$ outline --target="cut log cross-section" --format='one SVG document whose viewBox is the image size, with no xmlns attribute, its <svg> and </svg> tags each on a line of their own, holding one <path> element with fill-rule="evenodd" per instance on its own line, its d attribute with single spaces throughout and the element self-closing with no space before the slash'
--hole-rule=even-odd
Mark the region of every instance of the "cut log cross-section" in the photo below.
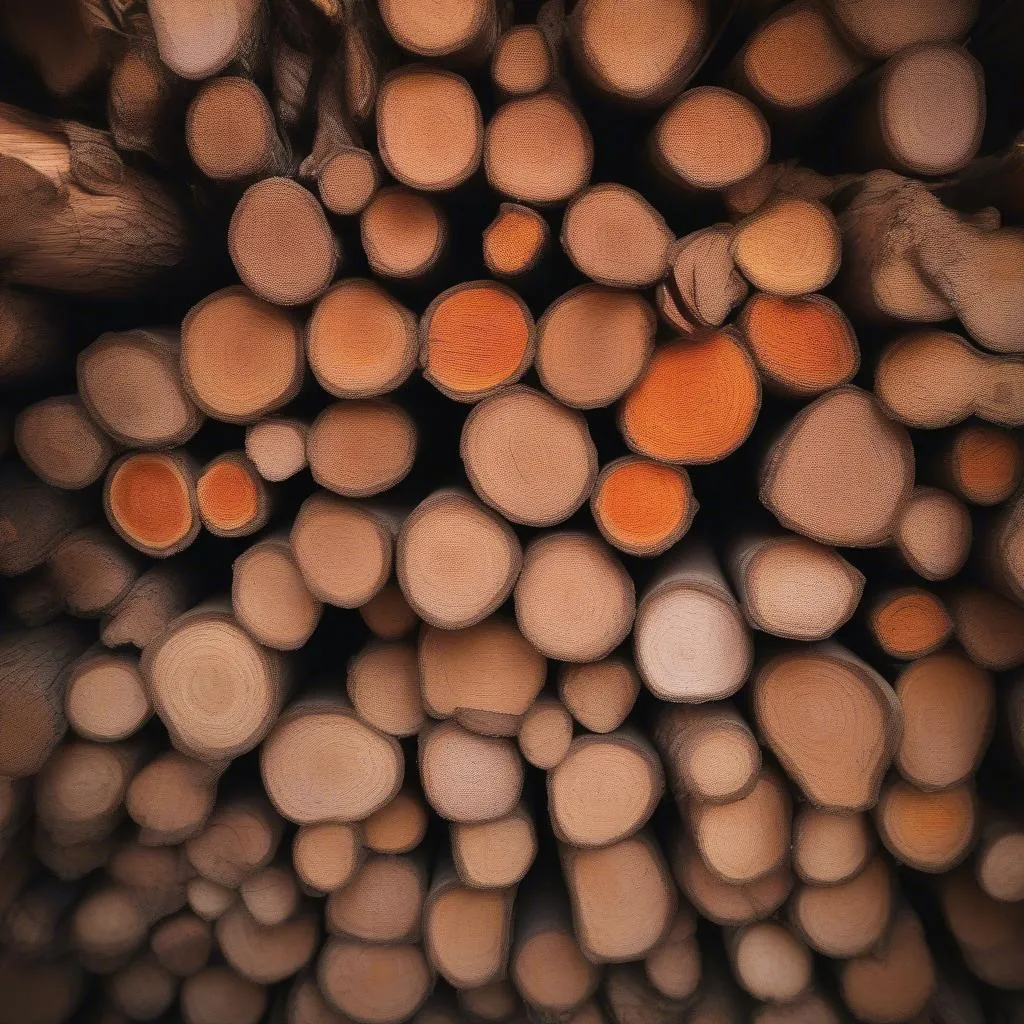
<svg viewBox="0 0 1024 1024">
<path fill-rule="evenodd" d="M 495 219 L 484 229 L 482 240 L 484 262 L 490 272 L 497 277 L 513 278 L 529 273 L 536 268 L 544 257 L 550 241 L 550 231 L 544 218 L 532 208 L 518 204 L 502 203 Z"/>
<path fill-rule="evenodd" d="M 464 885 L 477 889 L 505 889 L 517 885 L 529 871 L 537 852 L 537 838 L 534 822 L 524 805 L 520 805 L 508 815 L 488 822 L 468 823 L 452 823 L 450 831 L 452 857 L 457 874 Z"/>
<path fill-rule="evenodd" d="M 400 789 L 404 761 L 402 752 L 396 741 L 361 722 L 344 702 L 335 699 L 311 700 L 291 706 L 274 727 L 261 749 L 261 774 L 268 795 L 283 817 L 300 824 L 328 821 L 356 821 L 365 818 L 388 803 Z"/>
<path fill-rule="evenodd" d="M 196 480 L 196 497 L 199 515 L 205 528 L 216 536 L 225 537 L 248 536 L 261 530 L 266 524 L 271 512 L 272 502 L 271 495 L 263 479 L 249 458 L 243 452 L 228 452 L 214 458 L 201 470 Z"/>
<path fill-rule="evenodd" d="M 379 276 L 416 281 L 426 277 L 440 264 L 448 244 L 449 230 L 447 219 L 441 207 L 429 197 L 401 186 L 389 186 L 379 190 L 360 215 L 360 238 L 371 269 Z"/>
<path fill-rule="evenodd" d="M 125 456 L 115 462 L 108 472 L 104 488 L 104 505 L 110 524 L 125 541 L 151 557 L 169 557 L 185 549 L 194 541 L 202 527 L 195 492 L 195 467 L 187 457 L 171 452 L 140 453 Z"/>
<path fill-rule="evenodd" d="M 619 410 L 619 427 L 628 446 L 639 454 L 666 462 L 689 465 L 717 462 L 733 452 L 751 434 L 761 403 L 760 381 L 752 357 L 730 329 L 723 329 L 660 345 L 638 381 L 627 394 Z"/>
<path fill-rule="evenodd" d="M 667 555 L 639 601 L 633 640 L 637 667 L 647 687 L 660 699 L 693 703 L 722 699 L 735 693 L 746 679 L 754 656 L 750 635 L 737 604 L 709 546 L 690 541 Z"/>
<path fill-rule="evenodd" d="M 768 455 L 762 471 L 761 501 L 783 525 L 820 542 L 845 546 L 875 546 L 889 539 L 909 495 L 914 479 L 913 451 L 907 431 L 888 419 L 870 394 L 849 385 L 829 392 L 806 407 L 791 422 Z"/>
<path fill-rule="evenodd" d="M 896 753 L 903 728 L 903 713 L 893 688 L 868 665 L 837 644 L 825 643 L 805 650 L 780 654 L 763 665 L 753 677 L 753 704 L 757 723 L 766 743 L 810 801 L 821 808 L 839 810 L 864 810 L 875 803 L 883 776 Z"/>
<path fill-rule="evenodd" d="M 879 646 L 889 655 L 901 660 L 912 660 L 930 654 L 944 645 L 953 630 L 953 621 L 944 603 L 934 594 L 921 588 L 910 587 L 886 591 L 875 599 L 868 610 L 868 625 Z"/>
<path fill-rule="evenodd" d="M 511 593 L 522 565 L 522 551 L 518 538 L 505 520 L 465 491 L 450 489 L 434 492 L 416 507 L 405 520 L 397 540 L 396 571 L 400 586 L 411 607 L 426 622 L 441 629 L 460 629 L 475 625 L 501 606 Z"/>
<path fill-rule="evenodd" d="M 147 646 L 141 663 L 157 713 L 169 731 L 176 748 L 187 754 L 210 761 L 236 756 L 255 747 L 263 738 L 281 710 L 288 684 L 288 672 L 282 656 L 257 644 L 223 606 L 201 605 L 172 621 L 160 636 Z"/>
<path fill-rule="evenodd" d="M 548 775 L 548 804 L 553 830 L 558 840 L 579 848 L 605 846 L 626 838 L 637 831 L 645 824 L 663 794 L 665 782 L 661 763 L 653 747 L 637 733 L 624 730 L 600 736 L 582 736 L 573 741 L 566 756 Z"/>
<path fill-rule="evenodd" d="M 59 396 L 42 400 L 24 409 L 16 418 L 14 428 L 14 443 L 23 461 L 41 480 L 52 486 L 75 490 L 90 486 L 101 477 L 113 455 L 113 445 L 90 417 L 82 401 L 76 396 Z"/>
<path fill-rule="evenodd" d="M 517 737 L 519 748 L 526 762 L 537 768 L 550 772 L 565 759 L 573 738 L 573 719 L 560 700 L 553 696 L 541 696 L 528 710 L 520 722 Z"/>
</svg>

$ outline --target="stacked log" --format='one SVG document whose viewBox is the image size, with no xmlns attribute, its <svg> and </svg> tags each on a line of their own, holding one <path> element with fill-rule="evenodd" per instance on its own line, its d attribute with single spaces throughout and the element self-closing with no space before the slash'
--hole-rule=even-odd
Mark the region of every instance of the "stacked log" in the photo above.
<svg viewBox="0 0 1024 1024">
<path fill-rule="evenodd" d="M 0 40 L 14 70 L 0 84 L 0 673 L 0 1024 L 185 1020 L 186 1024 L 672 1024 L 699 1022 L 922 1024 L 1019 1019 L 1024 971 L 1024 355 L 1020 148 L 1003 125 L 1021 55 L 1006 6 L 970 0 L 574 0 L 214 0 L 18 2 L 0 12 Z"/>
</svg>

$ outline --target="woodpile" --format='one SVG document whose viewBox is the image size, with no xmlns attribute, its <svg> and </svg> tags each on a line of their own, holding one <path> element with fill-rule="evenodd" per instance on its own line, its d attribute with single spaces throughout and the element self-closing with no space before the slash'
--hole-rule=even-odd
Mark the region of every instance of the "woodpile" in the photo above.
<svg viewBox="0 0 1024 1024">
<path fill-rule="evenodd" d="M 0 11 L 0 1024 L 844 1024 L 1021 1024 L 1024 1004 L 1024 16 L 1011 0 L 8 0 Z"/>
</svg>

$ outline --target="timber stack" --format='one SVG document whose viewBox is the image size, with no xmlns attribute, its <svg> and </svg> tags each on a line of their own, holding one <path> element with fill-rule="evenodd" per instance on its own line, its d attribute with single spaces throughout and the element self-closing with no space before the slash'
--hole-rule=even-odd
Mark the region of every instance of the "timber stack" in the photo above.
<svg viewBox="0 0 1024 1024">
<path fill-rule="evenodd" d="M 744 1024 L 1021 1024 L 1024 1012 L 1024 6 L 1001 0 L 10 0 L 0 17 L 0 1024 Z"/>
</svg>

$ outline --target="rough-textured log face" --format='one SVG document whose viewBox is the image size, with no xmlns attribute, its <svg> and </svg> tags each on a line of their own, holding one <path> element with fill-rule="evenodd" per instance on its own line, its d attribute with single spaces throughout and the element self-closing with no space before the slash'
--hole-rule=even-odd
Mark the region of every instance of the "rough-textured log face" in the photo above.
<svg viewBox="0 0 1024 1024">
<path fill-rule="evenodd" d="M 546 206 L 564 203 L 589 183 L 594 157 L 593 139 L 581 113 L 570 100 L 558 92 L 544 91 L 535 95 L 511 100 L 500 106 L 487 125 L 484 140 L 483 160 L 487 179 L 496 192 L 520 202 Z"/>
<path fill-rule="evenodd" d="M 597 455 L 586 420 L 533 389 L 519 387 L 498 392 L 478 404 L 467 418 L 463 428 L 460 451 L 469 481 L 480 498 L 515 523 L 534 526 L 552 526 L 566 519 L 581 506 L 590 492 L 597 473 Z M 506 457 L 506 452 L 515 452 L 514 460 Z"/>
<path fill-rule="evenodd" d="M 453 188 L 465 181 L 480 164 L 483 141 L 483 122 L 478 101 L 465 79 L 453 73 L 424 66 L 412 66 L 393 73 L 382 84 L 377 101 L 377 141 L 382 160 L 396 179 L 412 188 L 425 191 L 440 191 Z M 445 131 L 441 134 L 429 128 L 439 117 L 444 119 Z"/>
<path fill-rule="evenodd" d="M 562 245 L 578 269 L 599 284 L 618 287 L 645 287 L 653 284 L 664 275 L 667 268 L 669 248 L 673 234 L 659 213 L 637 192 L 619 184 L 603 184 L 594 186 L 572 200 L 566 211 L 562 227 Z"/>
<path fill-rule="evenodd" d="M 344 216 L 357 215 L 364 209 L 373 197 L 380 183 L 380 177 L 377 162 L 371 153 L 358 147 L 340 148 L 319 173 L 317 181 L 321 201 L 328 212 Z"/>
<path fill-rule="evenodd" d="M 696 69 L 706 43 L 708 28 L 706 6 L 698 0 L 666 0 L 626 10 L 608 0 L 587 0 L 574 9 L 570 26 L 570 37 L 577 66 L 598 88 L 616 98 L 644 105 L 658 105 L 670 98 L 682 87 Z"/>
<path fill-rule="evenodd" d="M 738 60 L 738 72 L 755 98 L 781 119 L 813 111 L 849 85 L 865 67 L 865 62 L 854 54 L 842 41 L 822 5 L 797 1 L 784 6 L 754 31 Z M 793 53 L 801 53 L 799 62 L 792 59 Z"/>
<path fill-rule="evenodd" d="M 365 725 L 342 703 L 326 701 L 297 706 L 274 727 L 261 751 L 261 773 L 269 796 L 283 816 L 300 824 L 324 821 L 354 821 L 364 818 L 389 802 L 399 790 L 404 761 L 401 750 L 396 741 Z"/>
<path fill-rule="evenodd" d="M 751 101 L 729 90 L 714 86 L 703 86 L 684 92 L 661 117 L 651 138 L 655 159 L 683 184 L 697 189 L 720 189 L 734 184 L 756 173 L 767 160 L 770 146 L 770 131 L 762 113 Z"/>
<path fill-rule="evenodd" d="M 947 871 L 966 856 L 974 842 L 976 833 L 975 798 L 972 785 L 961 785 L 937 792 L 925 792 L 902 780 L 897 780 L 885 786 L 874 814 L 881 841 L 897 860 L 925 872 L 938 873 Z"/>
<path fill-rule="evenodd" d="M 421 843 L 427 831 L 428 821 L 427 809 L 422 799 L 411 790 L 405 789 L 398 792 L 390 802 L 364 820 L 362 827 L 363 835 L 367 848 L 379 853 L 408 853 Z"/>
<path fill-rule="evenodd" d="M 312 478 L 322 486 L 346 497 L 368 497 L 388 490 L 408 474 L 416 455 L 417 443 L 417 426 L 405 409 L 391 402 L 367 399 L 339 402 L 327 407 L 316 419 L 310 429 L 307 441 L 307 454 Z"/>
<path fill-rule="evenodd" d="M 488 889 L 504 889 L 518 884 L 529 871 L 537 852 L 537 838 L 534 823 L 524 806 L 520 805 L 510 815 L 487 822 L 475 823 L 451 823 L 450 834 L 453 860 L 455 869 L 462 883 L 473 888 Z"/>
<path fill-rule="evenodd" d="M 161 58 L 176 74 L 189 79 L 202 79 L 215 74 L 236 60 L 246 60 L 254 44 L 262 12 L 256 0 L 219 0 L 209 5 L 197 5 L 187 0 L 158 0 L 150 13 Z"/>
<path fill-rule="evenodd" d="M 292 861 L 296 875 L 303 884 L 316 892 L 331 892 L 343 888 L 353 876 L 360 863 L 362 852 L 357 826 L 339 822 L 325 822 L 300 826 L 295 835 L 292 848 Z"/>
<path fill-rule="evenodd" d="M 698 703 L 730 696 L 743 684 L 750 669 L 753 654 L 750 636 L 737 604 L 710 549 L 702 543 L 690 543 L 665 556 L 639 602 L 634 633 L 634 651 L 638 670 L 646 686 L 662 700 Z"/>
<path fill-rule="evenodd" d="M 433 983 L 432 972 L 419 945 L 376 946 L 332 937 L 325 945 L 318 961 L 317 974 L 320 987 L 328 1001 L 345 1016 L 370 1024 L 396 1024 L 409 1018 L 426 1000 Z"/>
<path fill-rule="evenodd" d="M 183 379 L 193 399 L 209 416 L 229 422 L 248 423 L 288 402 L 298 390 L 304 370 L 300 332 L 297 325 L 288 315 L 238 285 L 209 295 L 189 312 L 182 326 L 181 366 Z M 259 350 L 259 360 L 251 360 L 251 352 Z"/>
<path fill-rule="evenodd" d="M 275 177 L 265 179 L 250 187 L 241 198 L 232 217 L 228 235 L 228 245 L 234 265 L 243 283 L 262 298 L 280 305 L 294 305 L 306 303 L 320 294 L 333 279 L 341 249 L 332 234 L 321 205 L 315 196 L 289 178 Z"/>
<path fill-rule="evenodd" d="M 174 620 L 159 638 L 147 646 L 142 664 L 158 714 L 180 750 L 208 760 L 234 756 L 254 748 L 263 738 L 279 712 L 284 698 L 286 670 L 282 657 L 256 644 L 226 611 L 201 607 Z"/>
<path fill-rule="evenodd" d="M 558 680 L 558 691 L 561 701 L 578 723 L 590 732 L 605 733 L 615 730 L 623 723 L 631 711 L 639 693 L 640 681 L 631 663 L 626 659 L 618 657 L 610 658 L 582 665 L 566 665 L 561 668 Z"/>
<path fill-rule="evenodd" d="M 940 652 L 914 662 L 903 671 L 896 681 L 895 688 L 903 712 L 904 728 L 895 762 L 903 776 L 926 790 L 944 789 L 965 781 L 975 770 L 985 752 L 991 732 L 995 713 L 995 696 L 992 680 L 985 671 L 961 656 L 951 653 Z M 944 737 L 941 745 L 934 743 L 937 735 Z"/>
<path fill-rule="evenodd" d="M 289 479 L 307 466 L 306 448 L 308 433 L 308 424 L 301 420 L 275 416 L 270 416 L 249 425 L 245 433 L 245 453 L 263 479 L 275 483 Z"/>
<path fill-rule="evenodd" d="M 1024 610 L 1016 603 L 990 592 L 974 588 L 965 588 L 954 595 L 950 605 L 957 637 L 969 656 L 975 663 L 991 670 L 1002 671 L 1024 663 Z"/>
<path fill-rule="evenodd" d="M 955 490 L 967 501 L 984 506 L 997 504 L 1009 498 L 1019 485 L 1024 474 L 1024 451 L 1018 438 L 1009 431 L 983 424 L 971 424 L 958 431 L 946 457 L 945 468 Z"/>
<path fill-rule="evenodd" d="M 137 453 L 118 460 L 108 473 L 105 488 L 105 502 L 110 523 L 125 540 L 140 550 L 155 557 L 167 557 L 187 547 L 195 538 L 201 526 L 197 512 L 193 477 L 190 468 L 180 458 L 160 453 Z"/>
<path fill-rule="evenodd" d="M 596 963 L 621 961 L 642 957 L 654 948 L 668 930 L 676 907 L 676 895 L 660 850 L 648 833 L 641 834 L 603 848 L 577 851 L 565 846 L 560 848 L 563 873 L 571 901 L 576 936 L 587 959 Z"/>
<path fill-rule="evenodd" d="M 68 673 L 65 696 L 65 711 L 74 731 L 83 738 L 103 742 L 122 740 L 136 732 L 151 714 L 152 710 L 136 656 L 103 652 L 85 656 L 77 661 Z"/>
<path fill-rule="evenodd" d="M 186 142 L 193 161 L 204 174 L 215 180 L 232 180 L 243 179 L 285 168 L 277 167 L 283 154 L 272 112 L 264 94 L 252 81 L 241 77 L 227 76 L 211 79 L 200 88 L 189 107 L 186 124 Z"/>
<path fill-rule="evenodd" d="M 374 855 L 367 858 L 353 878 L 342 888 L 332 893 L 324 906 L 328 931 L 369 942 L 392 942 L 414 938 L 419 934 L 421 913 L 427 890 L 427 877 L 425 869 L 415 858 L 386 855 Z"/>
<path fill-rule="evenodd" d="M 492 81 L 501 94 L 508 96 L 521 96 L 540 91 L 548 85 L 554 72 L 554 59 L 543 29 L 538 25 L 521 24 L 512 26 L 501 35 L 495 44 L 490 67 Z"/>
<path fill-rule="evenodd" d="M 606 656 L 626 638 L 632 625 L 636 606 L 633 582 L 623 566 L 607 546 L 588 534 L 559 531 L 539 538 L 527 546 L 521 575 L 515 589 L 516 618 L 523 633 L 542 654 L 561 661 L 580 662 L 596 661 Z"/>
<path fill-rule="evenodd" d="M 829 9 L 838 26 L 862 52 L 874 58 L 886 58 L 917 43 L 957 41 L 966 35 L 977 17 L 980 5 L 976 0 L 945 0 L 937 3 L 921 4 L 913 0 L 898 0 L 894 3 L 883 0 L 830 0 Z"/>
<path fill-rule="evenodd" d="M 527 273 L 537 265 L 543 256 L 549 240 L 549 230 L 546 222 L 540 214 L 529 207 L 510 203 L 502 203 L 498 214 L 483 232 L 482 245 L 485 264 L 495 276 L 512 277 Z"/>
<path fill-rule="evenodd" d="M 964 167 L 977 152 L 984 127 L 984 79 L 980 65 L 960 46 L 935 44 L 921 46 L 892 58 L 885 66 L 878 84 L 878 127 L 890 159 L 898 168 L 920 175 L 949 174 Z M 938 94 L 944 98 L 941 107 L 929 100 Z"/>
<path fill-rule="evenodd" d="M 382 589 L 391 571 L 393 555 L 393 539 L 391 527 L 370 509 L 321 491 L 310 496 L 300 508 L 291 532 L 292 551 L 309 591 L 324 602 L 346 608 L 361 607 Z"/>
<path fill-rule="evenodd" d="M 386 734 L 402 737 L 415 735 L 423 725 L 425 717 L 420 692 L 416 648 L 410 643 L 373 643 L 365 648 L 350 661 L 346 681 L 348 697 L 360 718 Z"/>
<path fill-rule="evenodd" d="M 447 245 L 449 228 L 446 217 L 440 206 L 428 197 L 401 186 L 391 186 L 379 190 L 360 215 L 360 237 L 369 265 L 374 272 L 384 277 L 415 280 L 428 274 L 440 261 Z"/>
<path fill-rule="evenodd" d="M 849 880 L 863 869 L 871 853 L 873 840 L 868 819 L 864 814 L 823 811 L 805 803 L 798 811 L 794 820 L 792 857 L 794 869 L 801 879 L 810 885 L 835 885 Z"/>
<path fill-rule="evenodd" d="M 910 1019 L 925 1006 L 935 986 L 936 972 L 921 923 L 912 911 L 904 909 L 898 915 L 889 934 L 878 950 L 869 955 L 849 961 L 841 970 L 840 985 L 843 1000 L 854 1015 L 861 1019 L 874 1022 L 897 1019 Z"/>
<path fill-rule="evenodd" d="M 852 327 L 841 309 L 827 298 L 817 295 L 789 299 L 757 292 L 745 304 L 741 317 L 743 335 L 768 386 L 786 395 L 803 397 L 816 395 L 849 381 L 859 369 L 860 351 Z"/>
<path fill-rule="evenodd" d="M 516 745 L 508 739 L 477 735 L 452 722 L 445 722 L 420 734 L 419 749 L 420 774 L 426 798 L 438 814 L 450 821 L 463 823 L 484 822 L 503 817 L 512 811 L 521 796 L 524 778 L 524 767 Z"/>
<path fill-rule="evenodd" d="M 18 452 L 25 464 L 44 482 L 66 489 L 80 489 L 94 483 L 103 473 L 113 454 L 113 446 L 92 420 L 78 396 L 61 396 L 40 401 L 22 411 L 15 421 L 14 439 Z"/>
<path fill-rule="evenodd" d="M 573 735 L 573 721 L 570 714 L 557 698 L 542 695 L 530 708 L 520 722 L 517 739 L 521 753 L 527 762 L 537 768 L 550 771 L 560 764 L 569 751 Z"/>
<path fill-rule="evenodd" d="M 880 596 L 871 607 L 868 614 L 868 624 L 877 642 L 885 652 L 898 659 L 905 660 L 926 656 L 943 645 L 953 631 L 953 622 L 946 607 L 937 596 L 923 589 L 910 587 L 899 589 Z"/>
<path fill-rule="evenodd" d="M 639 293 L 588 284 L 576 288 L 555 300 L 539 321 L 535 365 L 543 387 L 564 405 L 584 409 L 603 407 L 618 399 L 637 379 L 651 356 L 656 327 L 655 312 Z"/>
<path fill-rule="evenodd" d="M 684 464 L 712 463 L 726 457 L 748 437 L 754 425 L 760 405 L 760 382 L 750 355 L 729 330 L 721 330 L 659 346 L 646 369 L 620 406 L 619 425 L 627 444 L 638 453 L 662 461 Z"/>
<path fill-rule="evenodd" d="M 413 370 L 416 350 L 415 322 L 412 313 L 389 296 L 378 284 L 367 280 L 351 279 L 334 285 L 317 303 L 306 330 L 306 351 L 311 369 L 323 388 L 338 397 L 357 398 L 383 394 L 401 385 Z"/>
<path fill-rule="evenodd" d="M 893 884 L 892 873 L 885 860 L 876 856 L 851 880 L 833 885 L 804 885 L 797 890 L 791 902 L 790 916 L 794 924 L 816 951 L 831 957 L 844 958 L 860 955 L 873 947 L 884 934 L 890 922 Z"/>
<path fill-rule="evenodd" d="M 501 617 L 492 617 L 476 625 L 461 630 L 449 630 L 427 627 L 421 632 L 418 651 L 420 685 L 424 707 L 435 719 L 456 717 L 468 728 L 492 735 L 515 735 L 519 721 L 542 689 L 547 671 L 547 660 L 526 640 L 513 624 Z"/>
<path fill-rule="evenodd" d="M 660 762 L 653 748 L 641 736 L 624 730 L 601 737 L 583 735 L 574 741 L 564 759 L 548 775 L 548 803 L 555 835 L 562 841 L 577 847 L 601 847 L 627 837 L 645 824 L 664 791 L 664 776 Z"/>
<path fill-rule="evenodd" d="M 903 727 L 901 707 L 890 685 L 869 666 L 836 644 L 825 644 L 803 651 L 778 655 L 761 668 L 753 679 L 753 703 L 758 726 L 771 750 L 813 803 L 824 808 L 858 810 L 874 805 L 881 780 L 898 747 Z"/>
<path fill-rule="evenodd" d="M 516 383 L 525 373 L 533 359 L 535 346 L 535 330 L 533 319 L 523 301 L 511 290 L 496 283 L 481 281 L 458 285 L 439 295 L 425 312 L 421 326 L 421 361 L 425 377 L 447 396 L 460 401 L 476 401 L 503 385 Z"/>
<path fill-rule="evenodd" d="M 497 14 L 494 0 L 475 0 L 469 3 L 449 2 L 433 10 L 427 19 L 410 0 L 386 0 L 380 6 L 382 18 L 392 38 L 405 49 L 415 54 L 430 57 L 461 56 L 486 56 L 494 44 Z"/>
<path fill-rule="evenodd" d="M 738 541 L 730 554 L 729 566 L 744 613 L 751 625 L 772 635 L 801 640 L 821 640 L 831 635 L 852 616 L 860 601 L 865 582 L 864 575 L 832 549 L 800 537 L 780 535 L 754 538 L 747 542 Z"/>
<path fill-rule="evenodd" d="M 847 546 L 872 546 L 882 543 L 892 534 L 913 483 L 913 453 L 907 432 L 886 418 L 870 394 L 849 386 L 828 393 L 801 411 L 774 446 L 762 468 L 761 500 L 783 525 L 823 543 Z"/>
<path fill-rule="evenodd" d="M 242 454 L 227 453 L 207 465 L 196 480 L 196 496 L 199 514 L 205 527 L 214 534 L 227 537 L 248 535 L 256 532 L 265 525 L 270 512 L 270 499 L 254 465 Z"/>
</svg>

